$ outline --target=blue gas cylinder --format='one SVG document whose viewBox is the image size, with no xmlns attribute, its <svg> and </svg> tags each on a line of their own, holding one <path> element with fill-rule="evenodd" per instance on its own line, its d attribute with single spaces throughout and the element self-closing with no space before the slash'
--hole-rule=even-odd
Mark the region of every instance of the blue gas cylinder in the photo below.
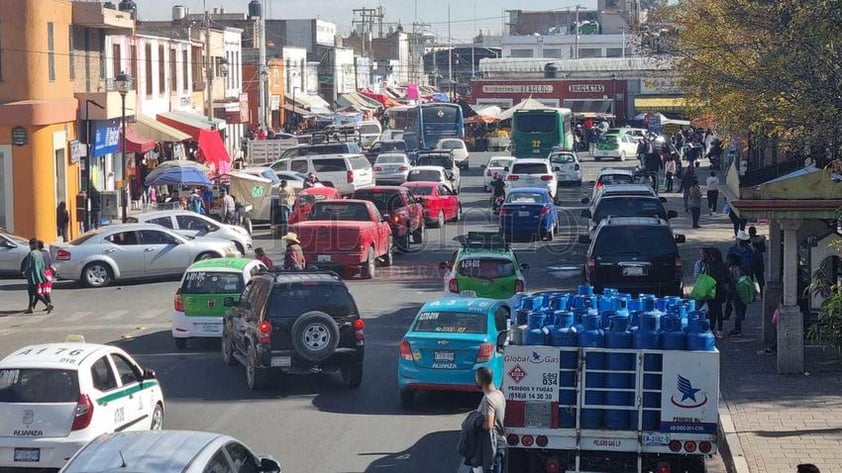
<svg viewBox="0 0 842 473">
<path fill-rule="evenodd" d="M 557 311 L 556 316 L 557 323 L 551 331 L 551 345 L 556 347 L 565 346 L 576 346 L 578 337 L 575 327 L 573 326 L 574 316 L 572 312 L 564 311 Z"/>
<path fill-rule="evenodd" d="M 687 344 L 688 350 L 699 351 L 715 351 L 715 337 L 710 328 L 710 323 L 708 320 L 700 319 L 697 322 L 695 329 L 687 334 Z"/>
<path fill-rule="evenodd" d="M 686 333 L 682 330 L 680 318 L 673 316 L 668 316 L 663 318 L 662 323 L 663 329 L 661 333 L 661 347 L 665 350 L 686 350 L 687 346 L 687 342 Z"/>
<path fill-rule="evenodd" d="M 525 345 L 546 345 L 547 340 L 549 333 L 549 329 L 546 327 L 542 327 L 540 328 L 530 329 L 526 332 L 525 341 Z"/>
<path fill-rule="evenodd" d="M 655 308 L 658 310 L 662 312 L 666 312 L 668 306 L 670 302 L 671 301 L 667 298 L 657 298 L 655 302 Z"/>
<path fill-rule="evenodd" d="M 522 308 L 515 311 L 515 321 L 514 321 L 516 325 L 523 325 L 528 323 L 528 316 L 531 310 Z"/>
<path fill-rule="evenodd" d="M 535 310 L 529 313 L 527 323 L 530 330 L 541 329 L 546 325 L 547 320 L 547 316 L 545 312 L 537 310 Z"/>
<path fill-rule="evenodd" d="M 603 392 L 593 388 L 604 388 L 604 374 L 592 372 L 590 370 L 605 370 L 604 353 L 588 352 L 585 359 L 585 403 L 595 405 L 602 405 L 604 399 Z M 599 316 L 592 313 L 583 316 L 583 330 L 578 333 L 578 343 L 581 348 L 602 348 L 604 344 L 604 333 L 599 327 Z M 581 427 L 592 429 L 600 428 L 603 420 L 603 410 L 598 408 L 581 409 Z"/>
<path fill-rule="evenodd" d="M 521 308 L 530 311 L 535 309 L 540 303 L 537 297 L 533 296 L 524 296 L 522 300 Z"/>
<path fill-rule="evenodd" d="M 600 327 L 604 330 L 610 329 L 611 324 L 611 320 L 617 313 L 613 310 L 605 310 L 600 312 Z"/>
<path fill-rule="evenodd" d="M 697 325 L 699 321 L 707 319 L 706 313 L 702 311 L 697 310 L 697 311 L 688 312 L 688 316 L 686 322 L 682 319 L 682 327 L 686 334 L 697 330 Z"/>
<path fill-rule="evenodd" d="M 643 306 L 641 310 L 651 311 L 656 309 L 656 296 L 652 294 L 640 294 L 639 297 Z"/>
<path fill-rule="evenodd" d="M 695 311 L 696 309 L 696 301 L 691 299 L 689 299 L 685 301 L 685 303 L 688 312 Z"/>
<path fill-rule="evenodd" d="M 644 313 L 641 317 L 638 329 L 634 334 L 633 344 L 635 349 L 642 349 L 655 350 L 660 348 L 660 340 L 659 325 L 661 318 L 655 313 Z"/>
<path fill-rule="evenodd" d="M 577 293 L 578 295 L 587 296 L 592 296 L 594 295 L 593 286 L 587 285 L 579 285 L 578 288 Z"/>
<path fill-rule="evenodd" d="M 633 390 L 635 386 L 635 379 L 634 374 L 627 371 L 634 371 L 635 355 L 632 351 L 619 353 L 609 352 L 605 354 L 606 370 L 614 371 L 605 375 L 605 383 L 607 388 L 613 388 L 618 390 L 609 390 L 604 392 L 604 405 L 629 407 L 633 405 L 633 393 L 625 390 Z M 610 321 L 610 329 L 605 332 L 605 347 L 617 349 L 631 349 L 633 344 L 632 334 L 627 331 L 628 325 L 628 319 L 624 317 L 613 316 Z M 630 422 L 629 411 L 616 409 L 606 409 L 604 413 L 604 427 L 612 429 L 629 429 Z"/>
<path fill-rule="evenodd" d="M 609 311 L 615 311 L 615 302 L 613 297 L 604 293 L 600 298 L 599 296 L 597 303 L 597 307 L 600 312 Z"/>
<path fill-rule="evenodd" d="M 549 297 L 548 302 L 549 303 L 548 307 L 555 311 L 560 310 L 564 310 L 567 308 L 562 306 L 566 303 L 564 295 L 557 293 Z"/>
</svg>

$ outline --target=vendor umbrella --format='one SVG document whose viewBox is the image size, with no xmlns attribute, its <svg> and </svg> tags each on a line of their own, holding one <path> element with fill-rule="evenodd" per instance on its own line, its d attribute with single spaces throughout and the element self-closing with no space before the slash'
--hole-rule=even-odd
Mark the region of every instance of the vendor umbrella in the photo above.
<svg viewBox="0 0 842 473">
<path fill-rule="evenodd" d="M 195 161 L 179 159 L 175 160 L 166 161 L 162 162 L 155 167 L 155 169 L 167 169 L 171 168 L 192 167 L 196 168 L 203 172 L 207 172 L 210 171 L 210 168 L 203 164 Z"/>
<path fill-rule="evenodd" d="M 208 187 L 212 186 L 212 182 L 202 170 L 194 166 L 183 166 L 181 167 L 173 167 L 157 168 L 149 173 L 144 182 L 148 186 L 166 185 L 201 186 Z"/>
</svg>

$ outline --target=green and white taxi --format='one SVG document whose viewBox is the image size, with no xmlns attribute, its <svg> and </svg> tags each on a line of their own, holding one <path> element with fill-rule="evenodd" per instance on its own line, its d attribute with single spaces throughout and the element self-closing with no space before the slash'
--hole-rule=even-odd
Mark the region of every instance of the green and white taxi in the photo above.
<svg viewBox="0 0 842 473">
<path fill-rule="evenodd" d="M 180 287 L 176 291 L 174 299 L 174 310 L 171 331 L 177 348 L 183 349 L 190 338 L 220 338 L 222 334 L 222 319 L 227 310 L 224 303 L 225 298 L 232 298 L 237 302 L 245 286 L 253 276 L 268 269 L 260 260 L 247 258 L 215 258 L 196 262 L 188 267 L 183 276 Z"/>
<path fill-rule="evenodd" d="M 0 361 L 0 471 L 23 469 L 60 469 L 75 453 L 89 442 L 103 434 L 121 431 L 161 430 L 164 417 L 164 401 L 162 391 L 153 371 L 143 368 L 126 352 L 114 346 L 70 342 L 27 346 L 17 350 Z"/>
<path fill-rule="evenodd" d="M 476 297 L 503 300 L 510 300 L 517 294 L 526 290 L 525 274 L 530 267 L 526 264 L 520 264 L 514 252 L 505 241 L 500 234 L 487 232 L 469 232 L 467 236 L 457 237 L 462 244 L 462 248 L 454 253 L 450 261 L 440 263 L 440 269 L 444 271 L 444 294 L 451 296 Z"/>
</svg>

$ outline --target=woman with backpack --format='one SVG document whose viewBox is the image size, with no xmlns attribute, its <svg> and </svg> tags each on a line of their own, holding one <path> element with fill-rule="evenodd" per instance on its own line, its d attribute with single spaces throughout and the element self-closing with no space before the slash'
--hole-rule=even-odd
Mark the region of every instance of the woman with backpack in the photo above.
<svg viewBox="0 0 842 473">
<path fill-rule="evenodd" d="M 741 263 L 739 256 L 732 253 L 727 256 L 728 269 L 731 280 L 733 283 L 729 292 L 729 296 L 730 302 L 733 306 L 736 315 L 733 329 L 728 334 L 729 336 L 742 337 L 742 324 L 745 319 L 746 311 L 747 307 L 741 296 L 737 290 L 737 284 L 744 275 L 743 271 L 740 267 Z"/>
<path fill-rule="evenodd" d="M 701 266 L 702 274 L 708 276 L 708 281 L 713 278 L 714 284 L 714 292 L 712 297 L 708 297 L 702 296 L 697 298 L 697 307 L 700 308 L 706 303 L 708 307 L 708 317 L 711 329 L 717 338 L 722 338 L 723 322 L 723 306 L 729 293 L 731 284 L 729 272 L 727 267 L 723 261 L 722 254 L 718 248 L 712 247 L 702 249 L 703 259 Z M 699 280 L 696 285 L 700 284 Z"/>
</svg>

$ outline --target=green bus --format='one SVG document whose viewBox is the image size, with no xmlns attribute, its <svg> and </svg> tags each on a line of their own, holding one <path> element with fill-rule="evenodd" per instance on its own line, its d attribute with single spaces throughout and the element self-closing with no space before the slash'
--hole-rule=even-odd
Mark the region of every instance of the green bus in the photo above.
<svg viewBox="0 0 842 473">
<path fill-rule="evenodd" d="M 554 147 L 566 150 L 572 150 L 574 145 L 572 122 L 573 115 L 571 109 L 557 108 L 549 108 L 545 109 L 516 111 L 512 118 L 512 155 L 519 158 L 547 157 Z"/>
</svg>

